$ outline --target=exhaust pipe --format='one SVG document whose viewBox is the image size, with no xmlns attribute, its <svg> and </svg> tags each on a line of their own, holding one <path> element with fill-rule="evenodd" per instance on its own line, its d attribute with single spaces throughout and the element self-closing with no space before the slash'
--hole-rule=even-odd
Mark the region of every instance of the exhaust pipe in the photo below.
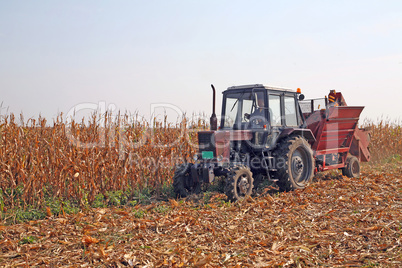
<svg viewBox="0 0 402 268">
<path fill-rule="evenodd" d="M 211 131 L 216 131 L 217 129 L 217 118 L 215 112 L 215 102 L 216 92 L 214 87 L 211 83 L 211 85 L 213 92 L 213 109 L 212 114 L 210 118 L 210 125 Z"/>
</svg>

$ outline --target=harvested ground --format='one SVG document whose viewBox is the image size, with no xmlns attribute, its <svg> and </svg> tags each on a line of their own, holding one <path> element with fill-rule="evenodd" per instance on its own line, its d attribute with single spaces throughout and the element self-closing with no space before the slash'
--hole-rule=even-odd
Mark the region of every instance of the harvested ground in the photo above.
<svg viewBox="0 0 402 268">
<path fill-rule="evenodd" d="M 49 214 L 48 219 L 9 226 L 0 226 L 0 267 L 28 266 L 59 267 L 302 267 L 311 266 L 334 267 L 402 267 L 402 168 L 398 165 L 392 167 L 383 166 L 376 169 L 366 166 L 360 179 L 350 179 L 337 174 L 319 176 L 307 189 L 286 193 L 264 193 L 259 196 L 237 203 L 227 203 L 223 194 L 214 193 L 206 203 L 207 197 L 156 203 L 146 206 L 93 209 L 75 215 L 53 216 Z"/>
</svg>

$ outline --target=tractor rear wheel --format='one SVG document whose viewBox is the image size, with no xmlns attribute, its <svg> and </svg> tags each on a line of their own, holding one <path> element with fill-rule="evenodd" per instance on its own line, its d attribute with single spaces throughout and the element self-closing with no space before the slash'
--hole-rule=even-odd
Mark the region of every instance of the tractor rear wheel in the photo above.
<svg viewBox="0 0 402 268">
<path fill-rule="evenodd" d="M 253 186 L 253 180 L 252 173 L 248 167 L 244 166 L 240 166 L 232 169 L 229 173 L 227 178 L 227 182 L 225 188 L 225 194 L 227 195 L 228 199 L 233 201 L 240 200 L 252 194 Z"/>
<path fill-rule="evenodd" d="M 360 176 L 360 164 L 358 158 L 354 156 L 350 155 L 349 155 L 346 160 L 345 166 L 346 167 L 342 168 L 342 175 L 344 175 L 350 178 L 359 178 Z"/>
<path fill-rule="evenodd" d="M 281 141 L 274 153 L 277 171 L 275 177 L 280 190 L 284 191 L 288 191 L 305 188 L 314 176 L 314 167 L 315 167 L 312 149 L 307 141 L 303 137 L 297 136 L 291 136 Z"/>
<path fill-rule="evenodd" d="M 176 168 L 173 179 L 173 186 L 175 194 L 180 197 L 186 197 L 194 192 L 196 188 L 192 180 L 190 172 L 191 172 L 191 168 L 192 164 L 188 163 L 184 163 L 186 164 L 182 164 Z"/>
</svg>

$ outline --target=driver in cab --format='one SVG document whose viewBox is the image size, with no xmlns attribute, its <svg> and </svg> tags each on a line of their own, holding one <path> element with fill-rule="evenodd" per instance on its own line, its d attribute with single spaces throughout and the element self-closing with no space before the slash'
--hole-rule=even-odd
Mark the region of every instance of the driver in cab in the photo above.
<svg viewBox="0 0 402 268">
<path fill-rule="evenodd" d="M 267 121 L 265 116 L 265 112 L 266 108 L 265 102 L 263 98 L 258 98 L 257 103 L 258 104 L 254 112 L 250 114 L 246 113 L 245 116 L 246 119 L 248 119 L 251 125 L 251 127 L 263 128 Z"/>
</svg>

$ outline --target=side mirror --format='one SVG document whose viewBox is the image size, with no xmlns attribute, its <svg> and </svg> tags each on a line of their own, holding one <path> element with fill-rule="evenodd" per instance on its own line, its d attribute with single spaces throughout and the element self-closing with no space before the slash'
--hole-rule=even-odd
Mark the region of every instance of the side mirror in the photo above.
<svg viewBox="0 0 402 268">
<path fill-rule="evenodd" d="M 305 97 L 304 94 L 300 94 L 298 98 L 298 100 L 302 101 L 302 99 L 303 101 Z"/>
</svg>

